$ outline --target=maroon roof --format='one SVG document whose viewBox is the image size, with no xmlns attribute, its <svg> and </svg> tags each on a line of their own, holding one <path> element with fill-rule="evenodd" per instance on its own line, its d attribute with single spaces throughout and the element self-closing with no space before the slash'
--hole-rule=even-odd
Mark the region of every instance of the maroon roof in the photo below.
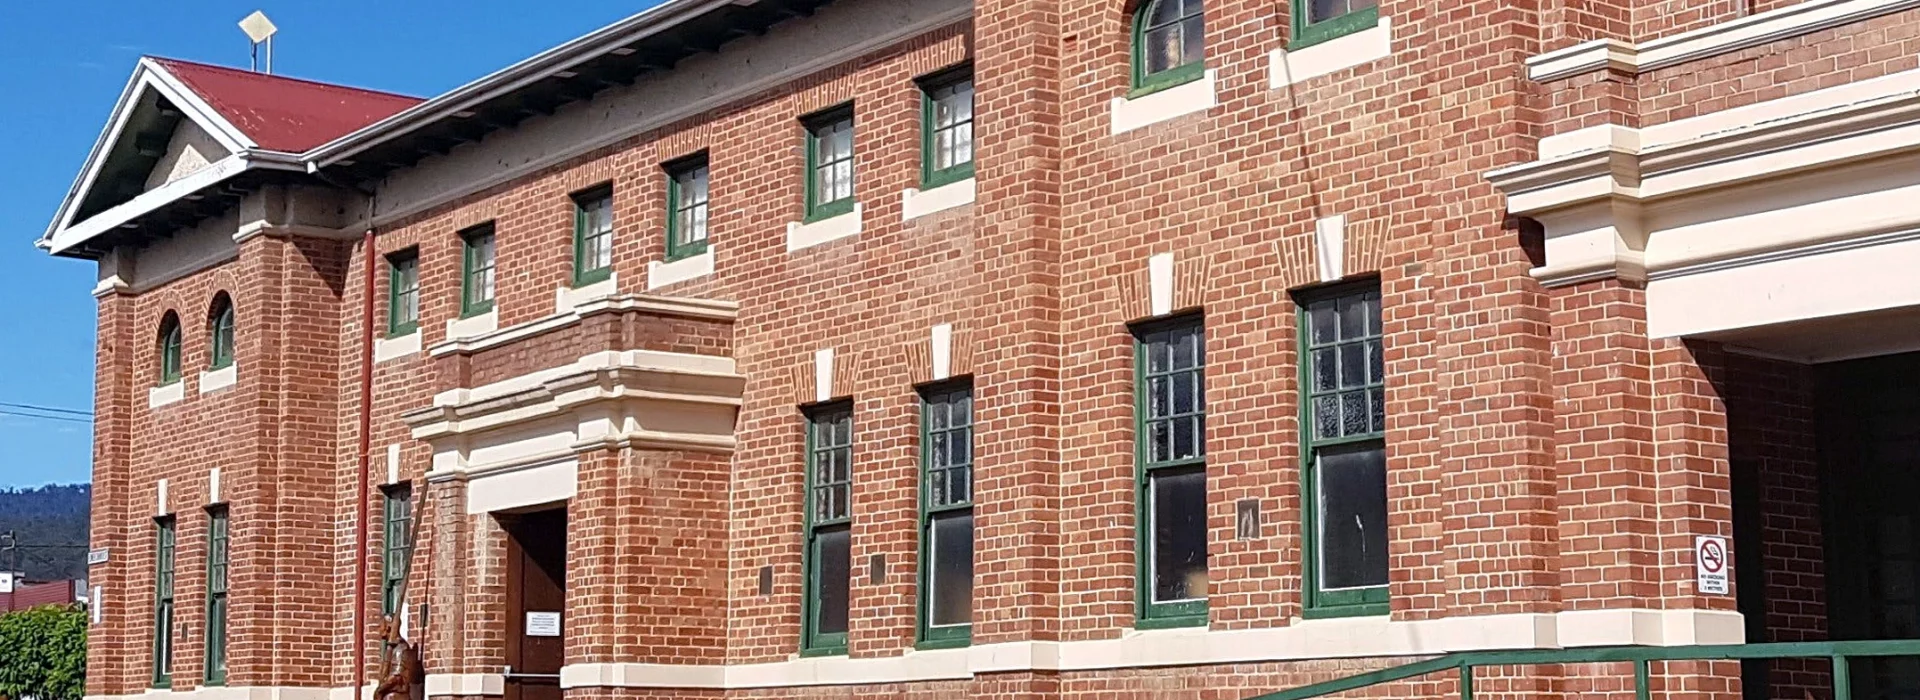
<svg viewBox="0 0 1920 700">
<path fill-rule="evenodd" d="M 74 602 L 75 581 L 70 580 L 57 581 L 31 584 L 21 584 L 11 593 L 0 593 L 0 612 L 23 610 L 43 605 L 58 604 L 69 604 Z"/>
<path fill-rule="evenodd" d="M 272 75 L 219 66 L 156 57 L 151 59 L 176 77 L 232 125 L 264 149 L 294 153 L 303 152 L 417 104 L 420 98 Z"/>
</svg>

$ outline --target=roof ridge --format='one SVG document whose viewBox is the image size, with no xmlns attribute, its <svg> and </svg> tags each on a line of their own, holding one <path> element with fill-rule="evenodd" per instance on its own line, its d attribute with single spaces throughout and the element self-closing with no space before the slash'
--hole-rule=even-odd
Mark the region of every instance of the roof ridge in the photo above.
<svg viewBox="0 0 1920 700">
<path fill-rule="evenodd" d="M 156 55 L 147 55 L 144 57 L 170 67 L 174 65 L 182 65 L 253 77 L 305 84 L 321 88 L 348 90 L 357 92 L 425 102 L 426 98 L 384 90 L 289 76 L 285 75 L 256 72 L 235 67 Z"/>
</svg>

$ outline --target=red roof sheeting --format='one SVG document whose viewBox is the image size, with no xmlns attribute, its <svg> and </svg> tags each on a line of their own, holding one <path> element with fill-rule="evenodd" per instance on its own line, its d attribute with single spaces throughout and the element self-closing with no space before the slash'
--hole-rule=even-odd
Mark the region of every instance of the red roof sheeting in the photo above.
<svg viewBox="0 0 1920 700">
<path fill-rule="evenodd" d="M 151 59 L 184 83 L 225 119 L 263 149 L 293 153 L 303 152 L 422 102 L 419 98 L 172 59 L 156 58 Z"/>
</svg>

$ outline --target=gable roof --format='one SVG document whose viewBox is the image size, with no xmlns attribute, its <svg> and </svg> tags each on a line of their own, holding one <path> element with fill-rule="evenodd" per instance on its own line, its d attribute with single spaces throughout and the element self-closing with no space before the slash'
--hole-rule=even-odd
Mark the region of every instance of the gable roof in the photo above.
<svg viewBox="0 0 1920 700">
<path fill-rule="evenodd" d="M 142 57 L 99 137 L 38 246 L 57 254 L 71 252 L 86 257 L 101 252 L 74 248 L 110 230 L 138 229 L 142 219 L 158 213 L 179 214 L 180 199 L 262 168 L 304 173 L 298 154 L 420 103 L 419 98 L 167 58 Z M 216 140 L 224 153 L 200 171 L 149 190 L 142 187 L 158 157 L 153 143 L 163 143 L 182 118 L 190 121 Z"/>
<path fill-rule="evenodd" d="M 257 148 L 290 153 L 302 152 L 392 115 L 423 101 L 414 97 L 174 59 L 149 58 L 200 97 L 215 114 L 248 138 Z"/>
</svg>

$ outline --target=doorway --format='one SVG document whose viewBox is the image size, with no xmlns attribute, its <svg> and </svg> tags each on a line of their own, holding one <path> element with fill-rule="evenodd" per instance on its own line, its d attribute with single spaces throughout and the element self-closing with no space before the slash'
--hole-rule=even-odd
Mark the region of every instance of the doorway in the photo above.
<svg viewBox="0 0 1920 700">
<path fill-rule="evenodd" d="M 564 659 L 566 584 L 567 514 L 565 507 L 498 517 L 507 535 L 506 588 L 508 607 L 506 643 L 506 668 L 503 700 L 562 700 L 559 678 Z"/>
<path fill-rule="evenodd" d="M 1920 352 L 1828 364 L 1819 367 L 1819 438 L 1822 521 L 1830 634 L 1834 640 L 1920 639 L 1920 391 Z M 1852 675 L 1855 698 L 1920 698 L 1920 658 L 1894 657 L 1854 660 Z"/>
</svg>

